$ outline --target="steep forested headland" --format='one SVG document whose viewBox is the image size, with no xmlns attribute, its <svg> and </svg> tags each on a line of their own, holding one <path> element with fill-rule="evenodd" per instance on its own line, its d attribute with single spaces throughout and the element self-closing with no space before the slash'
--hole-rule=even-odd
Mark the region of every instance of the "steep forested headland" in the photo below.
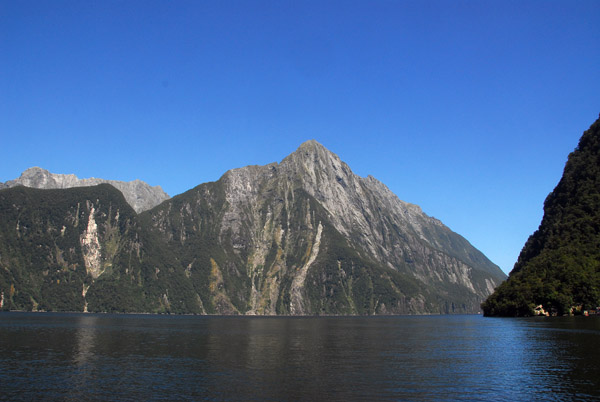
<svg viewBox="0 0 600 402">
<path fill-rule="evenodd" d="M 560 181 L 554 190 L 546 199 L 544 205 L 544 216 L 538 230 L 532 234 L 526 243 L 509 277 L 482 305 L 485 316 L 532 316 L 536 307 L 541 305 L 545 312 L 561 315 L 588 309 L 594 309 L 600 305 L 600 118 L 583 134 L 575 151 L 570 154 Z"/>
</svg>

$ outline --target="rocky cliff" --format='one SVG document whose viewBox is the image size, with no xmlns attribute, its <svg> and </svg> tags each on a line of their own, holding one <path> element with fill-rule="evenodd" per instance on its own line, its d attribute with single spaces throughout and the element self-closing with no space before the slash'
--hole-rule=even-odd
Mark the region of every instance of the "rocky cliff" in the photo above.
<svg viewBox="0 0 600 402">
<path fill-rule="evenodd" d="M 94 178 L 80 179 L 76 176 L 72 174 L 55 174 L 38 167 L 32 167 L 23 172 L 19 178 L 4 183 L 0 183 L 0 189 L 20 185 L 33 188 L 44 189 L 64 189 L 68 188 L 92 186 L 104 183 L 110 184 L 122 192 L 126 200 L 134 209 L 138 213 L 152 208 L 170 197 L 165 193 L 159 185 L 153 187 L 142 181 L 138 180 L 127 182 Z"/>
<path fill-rule="evenodd" d="M 419 207 L 399 200 L 387 187 L 372 177 L 360 178 L 340 158 L 315 141 L 308 141 L 280 163 L 236 169 L 227 172 L 218 182 L 201 185 L 144 214 L 147 224 L 180 258 L 192 276 L 200 276 L 207 285 L 204 303 L 219 312 L 254 314 L 294 314 L 471 313 L 479 311 L 479 304 L 505 277 L 501 270 L 461 237 L 436 220 L 425 215 Z"/>
</svg>

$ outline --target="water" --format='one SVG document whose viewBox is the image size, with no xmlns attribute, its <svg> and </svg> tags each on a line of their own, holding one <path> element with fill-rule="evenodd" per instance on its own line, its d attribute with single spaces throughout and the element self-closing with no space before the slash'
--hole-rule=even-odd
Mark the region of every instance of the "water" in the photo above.
<svg viewBox="0 0 600 402">
<path fill-rule="evenodd" d="M 476 401 L 595 400 L 600 399 L 600 317 L 524 319 L 497 319 L 474 316 L 278 318 L 70 314 L 0 313 L 0 400 L 57 400 L 72 401 L 99 400 L 139 401 L 150 400 L 417 400 L 421 401 L 462 400 Z"/>
</svg>

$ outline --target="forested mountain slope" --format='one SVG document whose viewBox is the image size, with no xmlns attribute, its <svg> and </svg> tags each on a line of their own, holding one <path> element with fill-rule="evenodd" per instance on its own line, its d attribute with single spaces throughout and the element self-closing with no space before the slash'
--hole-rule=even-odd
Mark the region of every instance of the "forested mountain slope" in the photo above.
<svg viewBox="0 0 600 402">
<path fill-rule="evenodd" d="M 541 305 L 545 311 L 560 315 L 576 311 L 595 308 L 600 305 L 600 118 L 583 134 L 576 149 L 569 156 L 561 180 L 553 191 L 546 199 L 544 205 L 544 215 L 538 230 L 529 237 L 509 277 L 482 305 L 485 314 L 489 316 L 524 316 L 533 315 L 536 307 Z"/>
</svg>

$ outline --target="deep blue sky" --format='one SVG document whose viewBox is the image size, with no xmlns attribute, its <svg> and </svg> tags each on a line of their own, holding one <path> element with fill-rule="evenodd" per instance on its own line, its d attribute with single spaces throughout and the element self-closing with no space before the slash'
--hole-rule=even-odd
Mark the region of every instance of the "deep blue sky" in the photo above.
<svg viewBox="0 0 600 402">
<path fill-rule="evenodd" d="M 12 180 L 33 165 L 55 172 L 128 181 L 138 178 L 176 195 L 204 182 L 216 180 L 229 168 L 280 161 L 307 139 L 316 139 L 347 162 L 357 175 L 374 175 L 405 201 L 415 203 L 462 235 L 508 273 L 528 237 L 540 224 L 544 199 L 559 181 L 568 155 L 600 112 L 600 1 L 322 1 L 106 1 L 35 1 L 0 1 L 0 181 Z"/>
</svg>

